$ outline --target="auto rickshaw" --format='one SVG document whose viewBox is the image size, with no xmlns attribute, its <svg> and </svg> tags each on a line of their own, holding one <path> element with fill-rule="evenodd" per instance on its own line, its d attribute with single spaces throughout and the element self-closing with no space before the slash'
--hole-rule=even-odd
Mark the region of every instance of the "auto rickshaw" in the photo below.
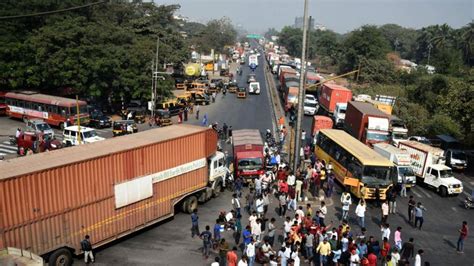
<svg viewBox="0 0 474 266">
<path fill-rule="evenodd" d="M 113 131 L 113 135 L 114 137 L 128 134 L 137 133 L 138 131 L 137 125 L 134 120 L 116 120 L 118 121 L 113 121 L 113 127 L 112 125 Z"/>
<path fill-rule="evenodd" d="M 26 131 L 21 133 L 18 139 L 16 139 L 17 151 L 18 155 L 22 156 L 27 155 L 28 150 L 32 151 L 33 153 L 37 153 L 59 149 L 63 147 L 60 141 L 54 138 L 49 135 L 43 133 Z"/>
<path fill-rule="evenodd" d="M 145 123 L 146 119 L 146 109 L 142 109 L 144 110 L 137 111 L 134 113 L 134 117 L 133 118 L 136 123 L 140 124 Z"/>
<path fill-rule="evenodd" d="M 246 98 L 247 94 L 247 91 L 245 87 L 239 87 L 237 90 L 237 98 Z"/>
<path fill-rule="evenodd" d="M 157 113 L 156 121 L 155 121 L 157 126 L 162 127 L 172 125 L 173 123 L 171 119 L 171 115 L 169 111 L 167 110 L 158 110 Z"/>
</svg>

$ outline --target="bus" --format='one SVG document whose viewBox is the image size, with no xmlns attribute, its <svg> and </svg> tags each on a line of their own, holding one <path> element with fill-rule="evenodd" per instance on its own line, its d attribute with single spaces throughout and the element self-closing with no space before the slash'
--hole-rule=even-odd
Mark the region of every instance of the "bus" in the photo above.
<svg viewBox="0 0 474 266">
<path fill-rule="evenodd" d="M 51 125 L 60 127 L 62 129 L 68 125 L 76 124 L 78 117 L 81 124 L 88 124 L 89 120 L 89 116 L 87 106 L 87 102 L 62 97 L 54 96 L 28 91 L 23 91 L 19 92 L 7 92 L 5 95 L 5 101 L 7 105 L 7 115 L 12 118 L 23 119 L 25 122 L 30 119 L 41 119 Z M 79 116 L 77 113 L 77 105 L 79 105 Z"/>
<path fill-rule="evenodd" d="M 7 106 L 5 102 L 5 96 L 6 92 L 4 92 L 0 91 L 0 115 L 5 115 L 6 113 Z"/>
<path fill-rule="evenodd" d="M 316 156 L 327 166 L 330 162 L 333 167 L 333 172 L 336 180 L 340 183 L 349 187 L 351 193 L 359 198 L 370 199 L 376 199 L 376 188 L 379 187 L 379 200 L 386 200 L 387 192 L 394 187 L 393 165 L 390 161 L 380 155 L 344 131 L 335 129 L 323 129 L 319 131 L 316 146 Z"/>
</svg>

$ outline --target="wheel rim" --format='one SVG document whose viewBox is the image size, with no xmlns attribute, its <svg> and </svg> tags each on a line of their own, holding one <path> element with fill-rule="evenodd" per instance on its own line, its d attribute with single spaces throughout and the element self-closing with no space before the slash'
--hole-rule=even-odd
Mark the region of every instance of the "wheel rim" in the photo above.
<svg viewBox="0 0 474 266">
<path fill-rule="evenodd" d="M 69 265 L 68 262 L 68 256 L 63 254 L 59 256 L 58 257 L 56 261 L 56 265 L 58 266 L 65 265 Z"/>
</svg>

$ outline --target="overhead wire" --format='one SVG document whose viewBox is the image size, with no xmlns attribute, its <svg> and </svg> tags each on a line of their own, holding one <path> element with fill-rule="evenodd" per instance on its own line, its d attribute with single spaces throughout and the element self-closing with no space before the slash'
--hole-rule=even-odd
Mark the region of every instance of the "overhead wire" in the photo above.
<svg viewBox="0 0 474 266">
<path fill-rule="evenodd" d="M 72 7 L 64 9 L 35 13 L 23 15 L 4 16 L 0 17 L 0 20 L 6 20 L 23 18 L 39 16 L 43 16 L 60 13 L 67 12 L 79 9 L 90 7 L 96 5 L 107 3 L 109 1 L 98 1 L 100 2 L 96 2 L 83 5 L 79 6 Z"/>
</svg>

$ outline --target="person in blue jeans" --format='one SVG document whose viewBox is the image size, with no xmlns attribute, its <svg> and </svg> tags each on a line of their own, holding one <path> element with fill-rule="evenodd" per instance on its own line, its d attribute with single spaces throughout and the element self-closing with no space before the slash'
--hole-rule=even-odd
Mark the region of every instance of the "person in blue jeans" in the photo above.
<svg viewBox="0 0 474 266">
<path fill-rule="evenodd" d="M 199 220 L 199 218 L 197 214 L 197 209 L 194 209 L 192 215 L 191 213 L 192 226 L 191 230 L 192 238 L 197 235 L 198 236 L 200 235 L 198 222 Z"/>
<path fill-rule="evenodd" d="M 200 237 L 203 241 L 203 257 L 204 255 L 206 259 L 209 257 L 211 245 L 212 235 L 210 231 L 210 226 L 206 224 L 205 231 L 200 234 Z"/>
</svg>

